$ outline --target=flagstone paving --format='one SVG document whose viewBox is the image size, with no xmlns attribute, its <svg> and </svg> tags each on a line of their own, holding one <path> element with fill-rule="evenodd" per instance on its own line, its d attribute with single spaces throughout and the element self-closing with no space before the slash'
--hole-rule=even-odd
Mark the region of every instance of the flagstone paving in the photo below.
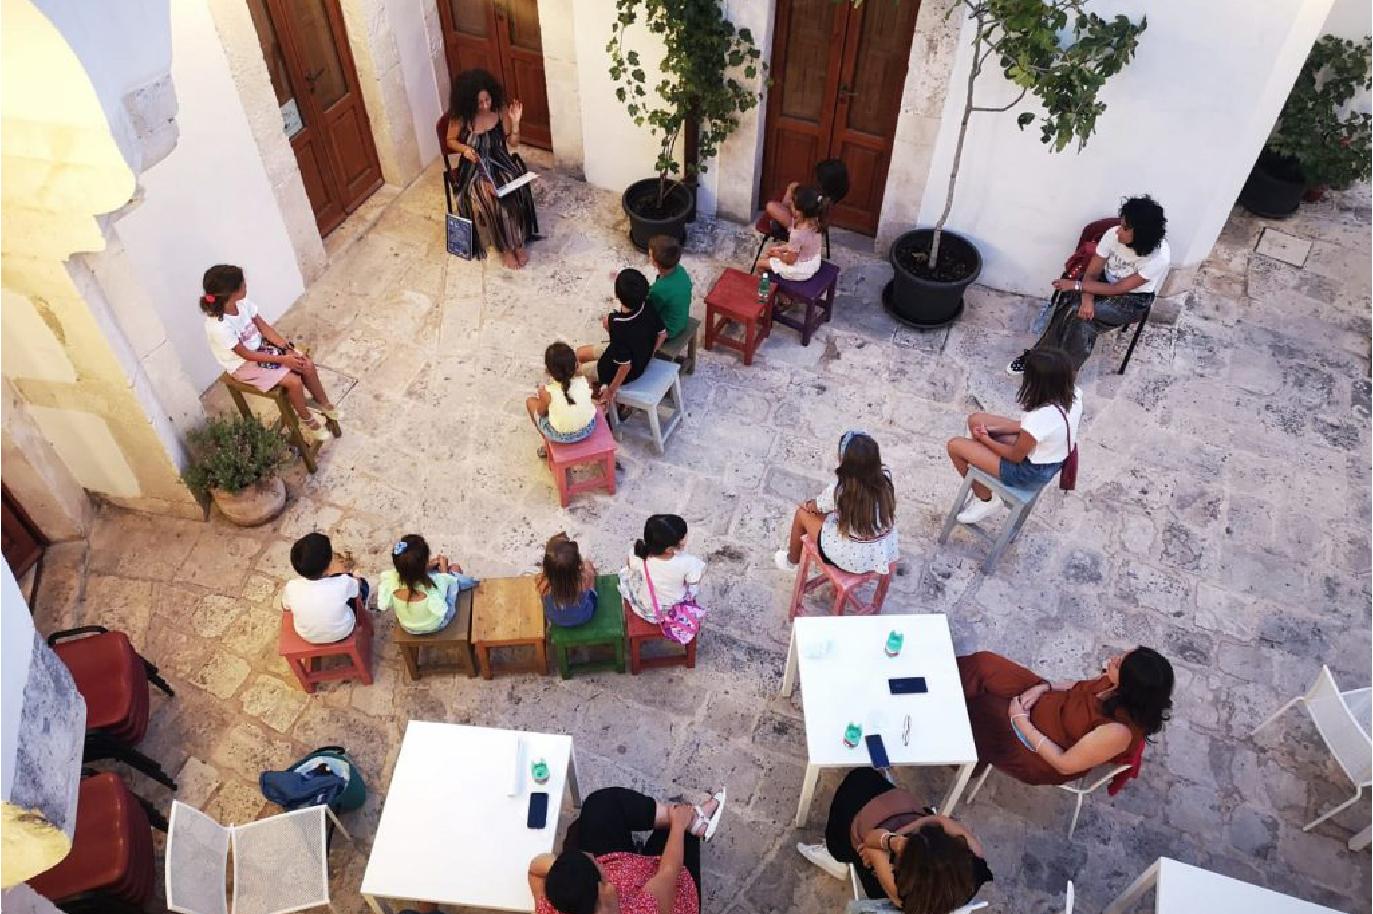
<svg viewBox="0 0 1373 914">
<path fill-rule="evenodd" d="M 809 829 L 791 827 L 805 757 L 799 702 L 778 697 L 792 581 L 770 564 L 794 504 L 824 486 L 840 432 L 858 426 L 877 436 L 897 484 L 903 558 L 885 612 L 946 612 L 959 650 L 996 649 L 1058 679 L 1092 674 L 1113 650 L 1148 643 L 1172 658 L 1178 677 L 1173 720 L 1146 752 L 1142 776 L 1116 797 L 1089 798 L 1075 837 L 1066 837 L 1071 797 L 993 776 L 976 802 L 957 812 L 983 841 L 996 878 L 983 895 L 997 912 L 1058 912 L 1065 881 L 1075 881 L 1082 911 L 1096 912 L 1156 857 L 1164 854 L 1351 912 L 1369 912 L 1370 861 L 1344 844 L 1370 814 L 1367 801 L 1307 834 L 1300 827 L 1351 789 L 1300 710 L 1253 740 L 1250 727 L 1329 665 L 1346 689 L 1370 682 L 1369 199 L 1366 191 L 1334 194 L 1274 228 L 1296 240 L 1277 251 L 1301 267 L 1253 251 L 1267 222 L 1235 212 L 1173 323 L 1151 323 L 1125 377 L 1113 373 L 1125 340 L 1105 340 L 1082 377 L 1087 396 L 1078 491 L 1045 493 L 1021 538 L 990 576 L 978 569 L 987 544 L 961 528 L 942 549 L 934 540 L 957 484 L 942 447 L 973 409 L 1012 412 L 1015 387 L 1001 367 L 1027 343 L 1037 301 L 974 287 L 958 324 L 929 334 L 898 327 L 876 303 L 891 270 L 857 239 L 839 239 L 834 256 L 843 268 L 835 319 L 804 349 L 793 331 L 778 327 L 748 369 L 730 352 L 704 353 L 685 385 L 688 415 L 660 458 L 637 428 L 621 442 L 619 493 L 582 496 L 561 510 L 524 411 L 548 341 L 594 342 L 611 290 L 607 271 L 645 260 L 628 245 L 618 198 L 548 169 L 538 192 L 544 235 L 523 273 L 448 258 L 443 251 L 439 175 L 434 169 L 375 211 L 281 324 L 313 347 L 345 412 L 343 438 L 326 445 L 318 474 L 288 473 L 292 502 L 279 521 L 255 530 L 103 510 L 89 542 L 52 550 L 35 600 L 40 629 L 97 622 L 123 629 L 178 689 L 174 701 L 155 693 L 147 750 L 181 780 L 178 796 L 225 821 L 245 822 L 270 811 L 255 783 L 260 770 L 282 767 L 317 744 L 344 743 L 372 786 L 368 804 L 348 820 L 364 844 L 372 839 L 406 720 L 427 719 L 573 733 L 586 789 L 622 783 L 662 796 L 728 783 L 733 799 L 719 837 L 704 850 L 706 912 L 838 912 L 848 887 L 800 861 L 795 842 L 816 839 L 837 774 L 824 776 Z M 407 679 L 391 638 L 392 619 L 378 620 L 376 682 L 301 693 L 275 650 L 279 594 L 294 537 L 323 529 L 375 579 L 400 533 L 419 532 L 479 577 L 529 572 L 547 535 L 566 529 L 602 568 L 616 568 L 651 512 L 680 512 L 691 524 L 690 548 L 709 560 L 703 603 L 711 608 L 696 670 L 583 678 Z M 756 240 L 748 228 L 704 219 L 693 227 L 686 262 L 700 298 L 724 265 L 746 266 Z M 332 859 L 336 908 L 358 912 L 363 858 L 337 846 Z M 947 788 L 952 770 L 900 771 L 901 780 L 934 802 Z M 133 774 L 133 784 L 165 808 L 171 795 Z M 230 406 L 217 388 L 205 397 L 212 410 Z"/>
</svg>

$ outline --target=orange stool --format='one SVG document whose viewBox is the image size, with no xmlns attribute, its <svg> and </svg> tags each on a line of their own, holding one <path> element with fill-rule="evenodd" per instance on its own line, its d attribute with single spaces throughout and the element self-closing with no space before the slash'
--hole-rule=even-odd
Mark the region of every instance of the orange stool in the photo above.
<svg viewBox="0 0 1373 914">
<path fill-rule="evenodd" d="M 559 444 L 545 439 L 546 459 L 558 490 L 561 506 L 567 507 L 573 494 L 604 487 L 612 496 L 616 491 L 615 468 L 616 443 L 603 413 L 598 410 L 595 430 L 587 439 L 571 444 Z M 572 467 L 588 463 L 599 463 L 601 472 L 596 476 L 574 484 L 571 479 Z"/>
<path fill-rule="evenodd" d="M 705 298 L 707 307 L 704 347 L 709 350 L 718 345 L 742 352 L 744 365 L 751 365 L 754 354 L 771 329 L 773 295 L 761 303 L 757 297 L 759 277 L 728 267 L 716 281 Z M 745 334 L 743 342 L 739 342 L 722 335 L 722 331 L 731 322 L 742 324 Z"/>
<path fill-rule="evenodd" d="M 288 663 L 304 691 L 311 693 L 319 683 L 333 680 L 358 679 L 369 686 L 373 681 L 370 666 L 372 646 L 372 624 L 364 608 L 357 615 L 357 621 L 352 635 L 340 641 L 327 644 L 314 644 L 299 637 L 294 629 L 292 612 L 283 609 L 278 648 L 279 653 Z M 343 656 L 349 657 L 350 665 L 316 670 L 316 659 Z"/>
<path fill-rule="evenodd" d="M 664 635 L 660 626 L 646 621 L 634 612 L 627 601 L 622 601 L 626 634 L 629 644 L 629 662 L 631 675 L 638 675 L 642 669 L 648 669 L 678 666 L 694 669 L 696 662 L 696 648 L 701 636 L 699 632 L 683 651 L 661 656 L 645 658 L 641 657 L 641 649 L 645 643 L 657 640 L 661 640 L 674 645 L 679 644 Z"/>
<path fill-rule="evenodd" d="M 794 619 L 800 611 L 805 594 L 829 582 L 835 590 L 835 598 L 830 614 L 837 616 L 842 615 L 846 604 L 852 604 L 854 615 L 866 615 L 879 613 L 891 580 L 891 573 L 882 574 L 875 572 L 860 574 L 852 574 L 823 561 L 810 534 L 802 536 L 803 547 L 788 617 Z M 864 602 L 855 591 L 873 580 L 878 584 L 871 602 Z M 813 578 L 808 577 L 812 563 L 819 567 L 820 574 Z"/>
</svg>

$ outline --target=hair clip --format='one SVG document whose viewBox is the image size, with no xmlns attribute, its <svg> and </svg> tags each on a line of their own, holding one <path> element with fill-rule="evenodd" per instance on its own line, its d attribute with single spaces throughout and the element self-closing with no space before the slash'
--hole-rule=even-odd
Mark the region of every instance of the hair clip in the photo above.
<svg viewBox="0 0 1373 914">
<path fill-rule="evenodd" d="M 403 540 L 398 542 L 394 545 L 392 550 L 393 556 L 400 556 L 407 551 L 409 544 Z"/>
<path fill-rule="evenodd" d="M 208 302 L 212 302 L 217 298 L 214 294 L 206 292 L 204 296 L 204 300 Z"/>
<path fill-rule="evenodd" d="M 853 439 L 859 437 L 871 438 L 871 436 L 865 430 L 859 429 L 853 429 L 845 432 L 841 437 L 839 444 L 839 452 L 841 456 L 846 452 L 848 446 Z"/>
</svg>

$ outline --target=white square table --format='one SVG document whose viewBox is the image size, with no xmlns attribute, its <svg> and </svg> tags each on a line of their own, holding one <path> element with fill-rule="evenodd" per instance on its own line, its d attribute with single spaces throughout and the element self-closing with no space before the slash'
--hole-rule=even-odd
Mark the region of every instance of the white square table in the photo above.
<svg viewBox="0 0 1373 914">
<path fill-rule="evenodd" d="M 799 675 L 806 732 L 808 761 L 795 820 L 797 828 L 806 824 L 820 768 L 856 768 L 871 764 L 865 741 L 852 749 L 841 739 L 849 721 L 862 725 L 865 736 L 880 733 L 892 766 L 960 766 L 954 783 L 938 811 L 951 815 L 978 761 L 946 616 L 937 613 L 871 616 L 799 617 L 794 620 L 781 693 L 791 695 Z M 889 678 L 924 676 L 928 691 L 922 694 L 891 695 L 888 683 Z M 905 634 L 903 649 L 897 657 L 888 657 L 883 649 L 889 632 L 896 630 Z M 909 746 L 902 741 L 906 715 L 910 717 Z M 821 656 L 812 656 L 825 644 L 829 645 Z"/>
<path fill-rule="evenodd" d="M 527 867 L 534 856 L 552 851 L 564 789 L 570 790 L 574 806 L 581 806 L 571 736 L 537 733 L 411 720 L 405 732 L 361 886 L 361 893 L 376 914 L 382 911 L 377 899 L 413 900 L 497 910 L 534 911 L 534 900 L 527 881 Z M 537 830 L 526 828 L 529 794 L 536 791 L 550 794 L 545 827 Z M 536 785 L 529 774 L 530 764 L 540 757 L 547 761 L 551 777 L 545 785 Z M 517 770 L 521 772 L 519 791 L 511 795 Z M 518 751 L 522 739 L 525 752 Z"/>
<path fill-rule="evenodd" d="M 1116 899 L 1105 909 L 1105 914 L 1122 914 L 1133 909 L 1145 892 L 1152 887 L 1156 889 L 1155 914 L 1284 914 L 1340 914 L 1332 909 L 1301 900 L 1162 856 L 1146 870 Z"/>
</svg>

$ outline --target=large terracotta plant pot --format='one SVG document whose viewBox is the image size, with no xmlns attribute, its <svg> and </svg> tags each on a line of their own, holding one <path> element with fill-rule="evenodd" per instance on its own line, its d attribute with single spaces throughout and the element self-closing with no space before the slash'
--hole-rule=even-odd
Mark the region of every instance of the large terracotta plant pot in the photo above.
<svg viewBox="0 0 1373 914">
<path fill-rule="evenodd" d="M 287 490 L 281 477 L 273 475 L 237 492 L 230 492 L 220 489 L 210 488 L 210 494 L 215 504 L 229 521 L 239 526 L 249 527 L 261 525 L 277 517 L 284 509 L 287 499 Z"/>
</svg>

